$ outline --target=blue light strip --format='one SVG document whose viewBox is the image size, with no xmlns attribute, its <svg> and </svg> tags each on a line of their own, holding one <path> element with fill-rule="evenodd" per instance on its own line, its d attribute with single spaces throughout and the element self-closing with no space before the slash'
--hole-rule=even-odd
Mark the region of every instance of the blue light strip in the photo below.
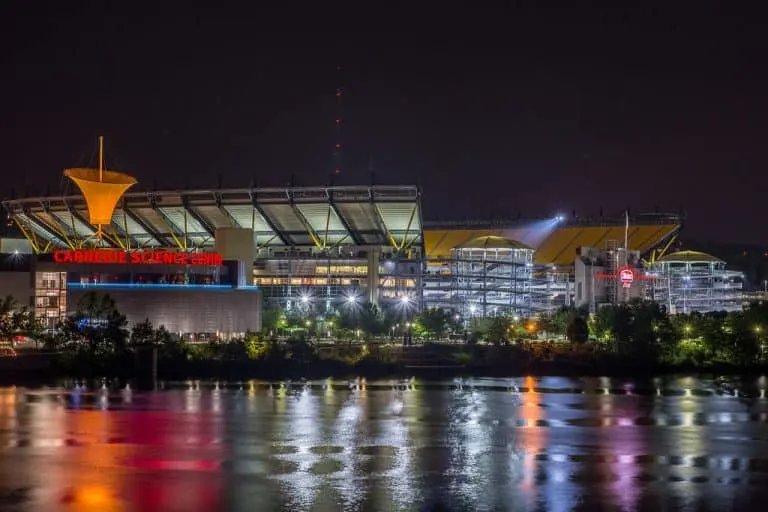
<svg viewBox="0 0 768 512">
<path fill-rule="evenodd" d="M 91 283 L 67 282 L 67 288 L 128 288 L 151 289 L 235 289 L 234 286 L 217 284 L 212 285 L 192 284 L 169 284 L 147 283 Z"/>
</svg>

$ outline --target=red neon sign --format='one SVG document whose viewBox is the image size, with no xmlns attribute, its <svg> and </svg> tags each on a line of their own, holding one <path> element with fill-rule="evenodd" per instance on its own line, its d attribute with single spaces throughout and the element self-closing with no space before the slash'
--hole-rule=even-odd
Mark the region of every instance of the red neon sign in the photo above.
<svg viewBox="0 0 768 512">
<path fill-rule="evenodd" d="M 619 281 L 621 282 L 624 288 L 630 288 L 635 279 L 635 271 L 632 267 L 628 266 L 624 266 L 619 269 L 617 273 Z"/>
<path fill-rule="evenodd" d="M 615 274 L 595 273 L 594 277 L 598 279 L 618 279 L 622 284 L 624 288 L 630 288 L 633 283 L 638 280 L 648 280 L 655 279 L 655 276 L 646 275 L 642 275 L 637 272 L 637 270 L 630 266 L 624 266 L 619 268 Z"/>
<path fill-rule="evenodd" d="M 89 250 L 56 250 L 53 254 L 54 262 L 59 263 L 106 264 L 157 264 L 221 266 L 223 261 L 222 256 L 216 253 L 192 253 L 161 251 L 127 251 L 103 249 L 91 249 Z"/>
</svg>

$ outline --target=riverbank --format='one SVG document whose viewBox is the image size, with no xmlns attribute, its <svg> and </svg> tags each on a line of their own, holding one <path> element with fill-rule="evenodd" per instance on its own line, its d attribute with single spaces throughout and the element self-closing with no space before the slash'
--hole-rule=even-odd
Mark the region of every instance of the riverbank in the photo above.
<svg viewBox="0 0 768 512">
<path fill-rule="evenodd" d="M 523 346 L 463 345 L 431 344 L 406 347 L 398 345 L 347 345 L 315 346 L 302 343 L 245 347 L 241 350 L 210 346 L 193 347 L 187 351 L 169 353 L 158 347 L 156 374 L 153 370 L 151 358 L 139 357 L 134 353 L 96 355 L 88 352 L 69 352 L 35 356 L 35 364 L 26 364 L 24 355 L 17 357 L 15 362 L 5 361 L 1 373 L 8 378 L 34 378 L 51 379 L 68 377 L 90 379 L 101 375 L 129 380 L 142 379 L 181 380 L 194 379 L 235 380 L 262 379 L 267 380 L 341 378 L 363 377 L 370 378 L 451 378 L 460 376 L 509 377 L 528 375 L 635 377 L 664 374 L 754 375 L 768 373 L 766 365 L 736 365 L 715 362 L 699 363 L 692 361 L 660 362 L 651 358 L 642 358 L 598 350 L 593 347 L 567 344 L 542 344 Z"/>
</svg>

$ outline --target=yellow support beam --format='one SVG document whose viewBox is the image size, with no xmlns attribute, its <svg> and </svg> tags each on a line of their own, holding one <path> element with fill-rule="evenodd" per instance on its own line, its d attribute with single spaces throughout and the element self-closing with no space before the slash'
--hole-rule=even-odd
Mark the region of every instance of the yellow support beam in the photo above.
<svg viewBox="0 0 768 512">
<path fill-rule="evenodd" d="M 123 208 L 123 223 L 124 225 L 123 230 L 125 234 L 126 238 L 126 245 L 128 250 L 130 250 L 131 246 L 131 237 L 129 233 L 127 221 L 128 217 L 127 213 L 126 213 Z"/>
<path fill-rule="evenodd" d="M 389 241 L 393 248 L 399 250 L 399 246 L 389 230 L 384 220 L 379 207 L 377 203 L 374 203 L 374 207 L 375 211 Z"/>
<path fill-rule="evenodd" d="M 665 245 L 660 249 L 655 249 L 651 252 L 650 256 L 650 260 L 642 260 L 642 263 L 647 266 L 655 264 L 657 259 L 663 257 L 671 246 L 675 241 L 677 239 L 677 235 L 673 235 Z"/>
<path fill-rule="evenodd" d="M 278 235 L 274 235 L 266 241 L 261 244 L 257 244 L 257 245 L 259 248 L 263 248 L 267 246 L 271 241 L 279 237 L 276 236 Z"/>
<path fill-rule="evenodd" d="M 181 241 L 177 236 L 174 229 L 163 213 L 157 210 L 156 209 L 157 215 L 168 230 L 179 249 L 186 250 L 186 244 Z"/>
<path fill-rule="evenodd" d="M 129 250 L 119 237 L 115 236 L 112 235 L 106 232 L 102 231 L 102 237 L 104 238 L 110 242 L 118 246 L 123 250 Z"/>
<path fill-rule="evenodd" d="M 327 216 L 326 221 L 325 232 L 324 241 L 323 243 L 324 247 L 327 247 L 328 241 L 328 234 L 331 215 L 332 210 L 332 206 L 333 205 L 329 204 Z"/>
<path fill-rule="evenodd" d="M 295 204 L 292 204 L 291 206 L 296 216 L 299 220 L 313 241 L 316 246 L 321 249 L 325 249 L 325 245 L 323 243 L 315 233 L 313 228 L 303 214 Z"/>
<path fill-rule="evenodd" d="M 54 215 L 50 214 L 49 215 L 53 221 L 52 225 L 46 223 L 46 227 L 48 227 L 54 231 L 54 233 L 61 237 L 67 244 L 71 249 L 75 250 L 81 247 L 76 246 L 66 233 L 57 226 L 57 220 Z"/>
<path fill-rule="evenodd" d="M 37 242 L 36 236 L 33 230 L 28 230 L 21 224 L 16 216 L 13 216 L 13 219 L 16 225 L 25 237 L 30 243 L 33 249 L 36 254 L 40 253 L 39 245 Z"/>
<path fill-rule="evenodd" d="M 415 217 L 416 212 L 419 205 L 415 205 L 411 213 L 406 229 L 405 233 L 403 235 L 402 241 L 399 248 L 401 250 L 404 248 L 407 240 L 407 237 L 410 231 L 411 226 Z"/>
</svg>

